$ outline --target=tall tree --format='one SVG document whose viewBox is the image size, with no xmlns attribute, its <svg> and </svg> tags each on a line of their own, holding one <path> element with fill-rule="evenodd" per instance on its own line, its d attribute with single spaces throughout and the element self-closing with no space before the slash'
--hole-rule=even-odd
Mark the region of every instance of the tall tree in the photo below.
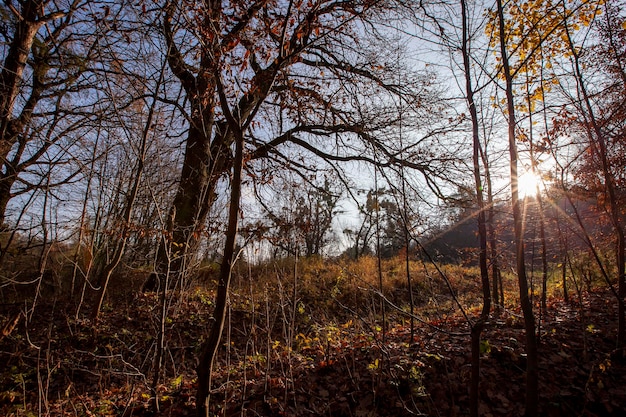
<svg viewBox="0 0 626 417">
<path fill-rule="evenodd" d="M 164 8 L 163 26 L 170 68 L 183 87 L 188 104 L 185 116 L 189 124 L 184 146 L 184 158 L 178 189 L 171 208 L 167 227 L 169 238 L 160 241 L 157 270 L 182 272 L 187 255 L 193 254 L 209 209 L 216 197 L 219 181 L 232 165 L 233 133 L 217 104 L 217 73 L 223 77 L 225 99 L 239 120 L 257 119 L 244 130 L 248 159 L 267 159 L 302 168 L 307 166 L 294 158 L 293 152 L 296 147 L 320 160 L 339 162 L 353 159 L 375 162 L 362 149 L 372 149 L 381 154 L 381 164 L 401 163 L 434 176 L 439 175 L 416 149 L 401 160 L 390 142 L 373 134 L 395 124 L 387 111 L 384 95 L 401 94 L 414 110 L 430 99 L 425 91 L 433 81 L 407 74 L 407 84 L 399 85 L 386 76 L 395 68 L 385 65 L 382 58 L 366 50 L 365 26 L 375 31 L 372 19 L 381 17 L 403 4 L 369 0 L 298 2 L 261 1 L 227 2 L 208 0 L 196 7 L 181 3 L 168 2 Z M 179 248 L 178 254 L 171 259 L 167 250 L 169 241 Z M 361 94 L 352 94 L 364 86 L 369 88 L 368 104 Z M 354 146 L 350 139 L 363 142 L 368 146 Z"/>
<path fill-rule="evenodd" d="M 487 260 L 487 237 L 486 216 L 483 192 L 483 182 L 481 172 L 482 159 L 480 154 L 483 152 L 481 139 L 479 133 L 480 124 L 475 99 L 475 91 L 472 82 L 471 59 L 472 48 L 467 3 L 461 0 L 462 34 L 461 52 L 463 64 L 463 71 L 465 78 L 465 95 L 471 119 L 472 133 L 472 153 L 474 185 L 476 196 L 479 245 L 479 262 L 481 281 L 483 293 L 483 306 L 480 317 L 471 327 L 472 375 L 470 390 L 470 414 L 474 417 L 479 416 L 480 351 L 480 344 L 482 332 L 489 317 L 491 302 L 489 275 Z"/>
<path fill-rule="evenodd" d="M 0 226 L 6 222 L 7 207 L 11 199 L 20 194 L 28 193 L 38 188 L 37 172 L 46 170 L 37 167 L 67 164 L 67 150 L 81 135 L 81 129 L 90 118 L 97 117 L 93 104 L 93 96 L 85 92 L 92 87 L 88 79 L 82 76 L 88 69 L 88 62 L 95 57 L 93 30 L 86 31 L 87 24 L 79 26 L 78 21 L 86 18 L 83 8 L 85 2 L 77 0 L 54 2 L 43 0 L 27 0 L 19 3 L 5 2 L 0 8 L 0 14 L 5 22 L 4 30 L 0 33 L 6 46 L 2 51 L 2 71 L 0 75 Z M 50 187 L 67 182 L 76 174 L 64 167 L 64 174 L 58 179 L 50 181 Z M 81 103 L 69 101 L 79 92 L 83 94 Z"/>
<path fill-rule="evenodd" d="M 526 415 L 538 415 L 538 357 L 534 315 L 528 292 L 528 285 L 526 273 L 524 242 L 524 221 L 519 197 L 518 144 L 519 139 L 516 112 L 523 110 L 532 112 L 534 103 L 542 100 L 547 88 L 543 82 L 531 93 L 526 91 L 528 107 L 515 98 L 514 85 L 517 78 L 524 73 L 528 76 L 537 74 L 542 67 L 552 67 L 552 59 L 558 59 L 568 52 L 567 25 L 563 25 L 564 16 L 576 22 L 574 26 L 587 24 L 595 14 L 597 3 L 592 1 L 571 2 L 571 7 L 561 10 L 559 1 L 513 1 L 506 4 L 498 0 L 490 22 L 487 26 L 487 32 L 491 35 L 492 45 L 498 49 L 500 64 L 499 69 L 505 82 L 505 97 L 502 102 L 506 105 L 505 113 L 508 120 L 508 131 L 512 206 L 513 210 L 517 272 L 521 306 L 525 322 L 527 361 Z"/>
<path fill-rule="evenodd" d="M 612 76 L 607 84 L 607 88 L 599 94 L 594 94 L 591 90 L 583 61 L 583 49 L 576 45 L 574 38 L 575 23 L 571 19 L 568 7 L 564 3 L 561 12 L 566 40 L 570 51 L 579 99 L 576 106 L 583 122 L 581 128 L 588 138 L 587 166 L 594 166 L 592 179 L 601 191 L 609 214 L 615 240 L 615 258 L 618 286 L 618 322 L 617 349 L 623 349 L 626 345 L 626 240 L 624 227 L 622 223 L 622 200 L 619 184 L 624 178 L 622 173 L 623 151 L 622 137 L 624 129 L 618 115 L 623 112 L 626 75 L 623 59 L 624 43 L 618 40 L 623 29 L 620 20 L 616 19 L 616 10 L 609 6 L 606 19 L 601 27 L 601 38 L 606 41 L 606 45 L 598 48 L 603 51 L 602 56 L 607 59 L 601 64 Z M 599 15 L 601 4 L 597 3 L 592 17 Z M 615 101 L 615 84 L 619 93 Z M 600 100 L 610 96 L 608 103 Z M 594 100 L 594 96 L 601 98 Z"/>
<path fill-rule="evenodd" d="M 212 370 L 217 351 L 219 346 L 225 322 L 227 301 L 233 265 L 236 260 L 236 243 L 239 221 L 239 212 L 241 201 L 242 180 L 244 161 L 244 143 L 243 130 L 253 119 L 239 119 L 237 115 L 233 114 L 226 101 L 220 80 L 220 76 L 216 74 L 222 107 L 227 117 L 228 125 L 234 131 L 235 139 L 235 150 L 231 184 L 226 239 L 224 245 L 224 254 L 219 273 L 215 308 L 213 314 L 215 321 L 210 331 L 207 339 L 202 345 L 199 363 L 197 368 L 198 382 L 196 397 L 196 408 L 198 417 L 210 417 L 209 405 Z"/>
<path fill-rule="evenodd" d="M 373 39 L 365 35 L 371 30 L 376 33 L 375 19 L 386 17 L 403 3 L 366 0 L 273 1 L 269 0 L 228 1 L 207 0 L 198 4 L 168 2 L 164 5 L 163 30 L 169 68 L 184 89 L 185 101 L 179 107 L 188 123 L 180 181 L 170 211 L 166 235 L 159 245 L 155 279 L 165 278 L 168 270 L 180 275 L 195 251 L 209 211 L 228 172 L 232 170 L 229 220 L 219 281 L 214 324 L 204 345 L 198 370 L 199 379 L 197 399 L 198 415 L 207 415 L 211 369 L 221 335 L 237 231 L 242 169 L 261 180 L 280 164 L 305 170 L 322 161 L 333 163 L 356 160 L 383 165 L 402 164 L 428 175 L 431 187 L 436 176 L 445 178 L 445 171 L 437 172 L 432 152 L 423 152 L 418 139 L 407 145 L 409 150 L 401 160 L 396 144 L 388 134 L 397 119 L 389 96 L 401 94 L 414 112 L 424 111 L 424 105 L 429 102 L 427 138 L 450 127 L 437 123 L 433 115 L 445 108 L 431 99 L 432 78 L 408 73 L 402 86 L 389 77 L 397 67 L 384 65 L 385 50 L 378 48 L 374 54 L 366 47 Z M 256 160 L 268 161 L 267 166 L 255 165 Z M 360 93 L 367 87 L 367 97 Z M 309 153 L 308 161 L 301 153 Z"/>
<path fill-rule="evenodd" d="M 516 260 L 516 268 L 519 290 L 520 303 L 523 314 L 526 339 L 526 351 L 527 355 L 526 370 L 526 406 L 525 415 L 530 417 L 538 415 L 538 360 L 537 343 L 535 331 L 535 321 L 532 306 L 529 298 L 525 259 L 523 217 L 518 188 L 518 158 L 516 132 L 515 102 L 513 92 L 513 72 L 510 65 L 509 45 L 507 45 L 508 34 L 506 28 L 507 24 L 502 0 L 496 0 L 496 24 L 499 41 L 499 52 L 502 65 L 501 70 L 505 79 L 506 107 L 510 163 L 511 201 L 513 212 Z"/>
</svg>

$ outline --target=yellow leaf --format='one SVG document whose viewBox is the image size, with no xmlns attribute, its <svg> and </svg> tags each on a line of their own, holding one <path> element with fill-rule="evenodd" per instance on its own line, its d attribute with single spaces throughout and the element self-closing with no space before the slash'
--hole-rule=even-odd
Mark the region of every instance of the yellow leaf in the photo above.
<svg viewBox="0 0 626 417">
<path fill-rule="evenodd" d="M 179 387 L 182 383 L 183 379 L 183 375 L 182 374 L 178 376 L 178 377 L 171 381 L 170 386 L 173 389 L 175 389 Z"/>
</svg>

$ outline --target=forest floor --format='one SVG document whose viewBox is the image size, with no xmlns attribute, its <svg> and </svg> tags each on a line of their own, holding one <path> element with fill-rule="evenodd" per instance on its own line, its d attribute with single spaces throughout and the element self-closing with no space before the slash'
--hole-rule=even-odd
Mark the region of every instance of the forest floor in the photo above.
<svg viewBox="0 0 626 417">
<path fill-rule="evenodd" d="M 469 416 L 470 347 L 467 321 L 459 314 L 416 323 L 412 339 L 407 319 L 385 329 L 370 326 L 357 317 L 329 324 L 288 326 L 286 312 L 297 314 L 297 306 L 280 309 L 245 308 L 244 300 L 231 299 L 231 312 L 212 386 L 211 410 L 219 416 Z M 26 320 L 23 313 L 15 316 L 16 310 L 29 311 L 24 305 L 0 305 L 0 326 L 5 326 L 0 340 L 0 416 L 194 416 L 196 353 L 205 333 L 212 303 L 200 292 L 172 307 L 168 316 L 164 372 L 155 385 L 153 361 L 158 324 L 158 297 L 154 294 L 137 294 L 121 307 L 107 307 L 98 322 L 75 318 L 75 305 L 39 302 Z M 540 368 L 540 412 L 542 416 L 626 416 L 626 362 L 615 354 L 616 299 L 608 290 L 595 290 L 569 303 L 557 298 L 549 299 L 547 316 L 541 319 Z M 482 346 L 480 416 L 522 416 L 524 410 L 525 378 L 524 332 L 519 311 L 509 310 L 493 315 L 484 333 Z M 262 323 L 284 337 L 262 337 Z M 154 407 L 152 386 L 156 386 L 160 401 L 157 412 Z"/>
</svg>

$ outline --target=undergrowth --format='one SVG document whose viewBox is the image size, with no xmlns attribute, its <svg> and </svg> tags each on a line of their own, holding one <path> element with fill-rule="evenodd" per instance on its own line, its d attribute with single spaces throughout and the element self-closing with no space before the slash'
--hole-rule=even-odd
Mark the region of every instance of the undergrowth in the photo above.
<svg viewBox="0 0 626 417">
<path fill-rule="evenodd" d="M 238 264 L 234 272 L 226 328 L 215 371 L 212 411 L 218 415 L 436 415 L 449 414 L 464 415 L 467 409 L 469 329 L 460 309 L 472 319 L 481 306 L 478 270 L 474 267 L 445 265 L 438 270 L 416 259 L 409 264 L 413 294 L 415 327 L 411 336 L 408 282 L 402 258 L 382 261 L 383 288 L 379 286 L 376 258 L 330 260 L 315 257 L 308 259 L 284 259 L 259 265 Z M 187 415 L 193 412 L 196 357 L 202 342 L 207 335 L 213 309 L 216 268 L 206 267 L 183 287 L 168 292 L 165 324 L 166 354 L 159 385 L 152 387 L 156 338 L 160 324 L 158 294 L 137 292 L 146 273 L 132 272 L 117 275 L 99 322 L 90 320 L 90 293 L 82 297 L 59 290 L 33 298 L 35 287 L 3 288 L 0 321 L 4 326 L 0 348 L 0 414 L 8 416 L 54 415 L 98 416 Z M 549 312 L 541 321 L 545 357 L 568 370 L 567 375 L 551 376 L 546 367 L 543 372 L 545 410 L 556 408 L 559 415 L 577 415 L 567 409 L 601 409 L 610 414 L 616 409 L 622 364 L 610 357 L 615 303 L 607 291 L 598 293 L 593 271 L 570 282 L 572 303 L 563 304 L 556 264 L 549 281 Z M 504 275 L 505 304 L 486 330 L 482 356 L 486 364 L 482 400 L 484 415 L 519 415 L 522 395 L 524 359 L 521 317 L 518 310 L 514 276 Z M 533 301 L 538 308 L 541 287 L 534 281 Z M 558 391 L 553 384 L 574 386 L 567 392 Z M 154 395 L 159 396 L 158 410 L 154 410 Z"/>
</svg>

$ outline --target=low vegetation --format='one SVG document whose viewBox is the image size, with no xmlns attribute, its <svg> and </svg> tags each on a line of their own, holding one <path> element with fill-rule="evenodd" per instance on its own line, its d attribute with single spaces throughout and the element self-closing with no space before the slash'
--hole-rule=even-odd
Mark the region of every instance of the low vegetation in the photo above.
<svg viewBox="0 0 626 417">
<path fill-rule="evenodd" d="M 224 336 L 212 382 L 211 413 L 222 416 L 318 416 L 467 415 L 470 367 L 469 326 L 464 314 L 471 319 L 479 315 L 480 286 L 476 268 L 444 265 L 440 271 L 419 260 L 410 261 L 414 298 L 414 329 L 411 335 L 408 289 L 403 260 L 396 258 L 383 261 L 383 288 L 378 287 L 377 259 L 365 257 L 355 261 L 316 258 L 288 259 L 256 265 L 239 264 L 235 271 Z M 207 266 L 185 289 L 168 292 L 165 340 L 166 354 L 158 386 L 153 386 L 160 303 L 158 294 L 123 290 L 133 285 L 138 290 L 145 274 L 116 275 L 99 321 L 89 320 L 91 296 L 70 298 L 68 293 L 53 293 L 33 299 L 37 286 L 6 285 L 2 288 L 0 360 L 0 414 L 8 416 L 144 416 L 151 415 L 178 416 L 193 415 L 195 407 L 195 372 L 198 350 L 208 330 L 213 305 L 215 269 Z M 539 287 L 534 287 L 540 338 L 540 410 L 543 416 L 621 415 L 626 399 L 626 364 L 615 353 L 616 300 L 590 272 L 585 286 L 580 277 L 570 277 L 570 302 L 564 302 L 558 283 L 550 281 L 547 314 L 539 315 Z M 494 310 L 482 340 L 481 416 L 523 415 L 524 364 L 523 325 L 514 286 L 514 277 L 504 277 L 506 304 Z"/>
</svg>

